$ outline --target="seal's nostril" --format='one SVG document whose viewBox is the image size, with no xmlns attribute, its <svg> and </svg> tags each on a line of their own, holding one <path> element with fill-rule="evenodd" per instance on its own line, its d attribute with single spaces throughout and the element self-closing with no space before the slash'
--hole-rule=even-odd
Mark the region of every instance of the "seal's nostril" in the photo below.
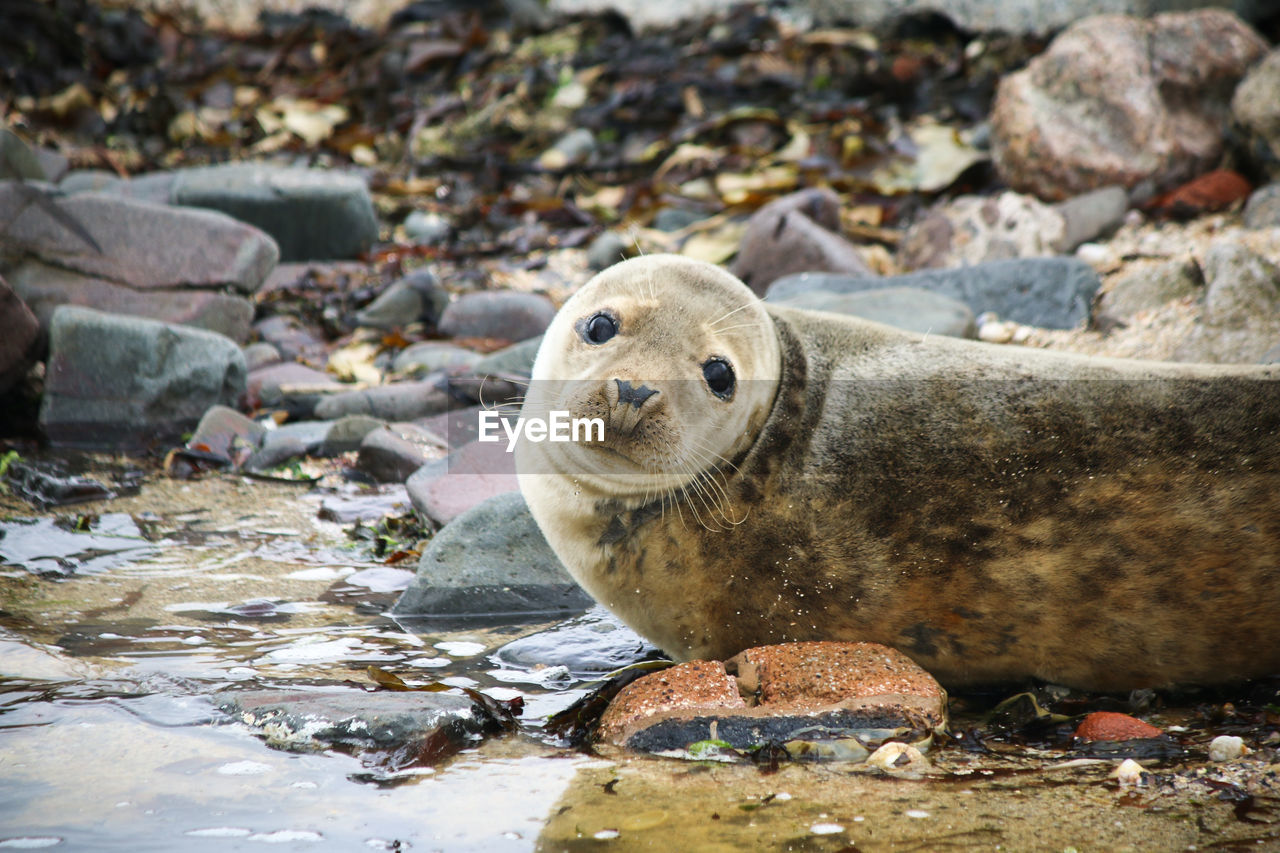
<svg viewBox="0 0 1280 853">
<path fill-rule="evenodd" d="M 643 385 L 634 386 L 627 380 L 615 379 L 619 391 L 618 404 L 631 404 L 637 409 L 650 397 L 659 392 L 655 389 L 651 389 Z"/>
</svg>

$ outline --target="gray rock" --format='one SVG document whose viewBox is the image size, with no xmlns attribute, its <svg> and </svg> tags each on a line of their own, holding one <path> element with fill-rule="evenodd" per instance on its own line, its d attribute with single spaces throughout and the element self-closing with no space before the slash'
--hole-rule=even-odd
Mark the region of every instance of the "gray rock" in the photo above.
<svg viewBox="0 0 1280 853">
<path fill-rule="evenodd" d="M 1030 196 L 1005 191 L 996 197 L 962 196 L 936 206 L 906 232 L 899 248 L 898 258 L 904 269 L 945 268 L 972 265 L 990 261 L 1057 255 L 1066 235 L 1066 224 L 1062 213 Z"/>
<path fill-rule="evenodd" d="M 437 524 L 444 525 L 493 497 L 518 491 L 519 487 L 512 454 L 507 451 L 504 443 L 470 441 L 456 448 L 447 458 L 434 460 L 423 465 L 408 477 L 405 488 L 415 509 Z"/>
<path fill-rule="evenodd" d="M 317 449 L 318 455 L 333 456 L 358 450 L 367 435 L 374 431 L 386 426 L 386 422 L 378 418 L 360 414 L 346 416 L 334 421 L 325 434 L 323 442 Z"/>
<path fill-rule="evenodd" d="M 664 207 L 655 214 L 652 224 L 655 229 L 668 233 L 678 231 L 705 218 L 703 214 L 693 211 L 675 207 Z"/>
<path fill-rule="evenodd" d="M 247 458 L 243 464 L 243 470 L 256 473 L 262 473 L 283 464 L 289 460 L 307 455 L 309 447 L 303 440 L 293 435 L 276 435 L 270 432 L 262 446 Z"/>
<path fill-rule="evenodd" d="M 1243 222 L 1246 227 L 1254 229 L 1280 227 L 1280 182 L 1266 185 L 1253 192 L 1246 204 L 1243 214 Z"/>
<path fill-rule="evenodd" d="M 478 436 L 479 414 L 490 407 L 475 405 L 467 407 L 456 408 L 446 412 L 416 420 L 416 424 L 430 432 L 446 439 L 449 448 L 456 449 L 475 441 Z"/>
<path fill-rule="evenodd" d="M 1233 94 L 1231 102 L 1232 113 L 1236 127 L 1242 132 L 1244 146 L 1250 159 L 1273 179 L 1280 178 L 1280 48 L 1273 48 L 1265 58 L 1250 69 Z"/>
<path fill-rule="evenodd" d="M 1072 328 L 1082 323 L 1088 316 L 1093 297 L 1100 285 L 1097 275 L 1088 265 L 1074 258 L 1031 258 L 1007 261 L 997 261 L 949 270 L 930 270 L 883 278 L 859 278 L 821 273 L 790 276 L 774 283 L 765 297 L 768 302 L 779 301 L 805 291 L 824 290 L 836 293 L 851 293 L 887 287 L 915 287 L 939 293 L 964 303 L 976 316 L 990 310 L 1006 320 L 1049 328 Z"/>
<path fill-rule="evenodd" d="M 1097 315 L 1120 320 L 1128 319 L 1140 311 L 1151 310 L 1162 306 L 1173 300 L 1201 293 L 1204 281 L 1199 267 L 1191 257 L 1152 265 L 1134 266 L 1122 273 L 1112 284 L 1110 289 L 1100 297 Z"/>
<path fill-rule="evenodd" d="M 274 346 L 283 358 L 290 361 L 301 360 L 323 365 L 327 360 L 327 348 L 318 330 L 305 325 L 295 317 L 287 315 L 276 315 L 261 319 L 253 325 L 253 330 L 261 340 Z"/>
<path fill-rule="evenodd" d="M 557 170 L 585 163 L 594 155 L 596 148 L 596 141 L 591 131 L 586 128 L 575 128 L 556 141 L 553 146 L 539 157 L 539 165 L 548 170 Z"/>
<path fill-rule="evenodd" d="M 392 751 L 411 748 L 417 742 L 432 741 L 432 750 L 443 756 L 478 741 L 485 733 L 497 730 L 491 718 L 468 697 L 442 693 L 348 690 L 305 690 L 265 689 L 223 692 L 217 696 L 219 708 L 266 737 L 271 745 L 293 750 L 321 750 L 333 748 Z"/>
<path fill-rule="evenodd" d="M 604 607 L 597 605 L 583 615 L 560 623 L 550 629 L 517 639 L 499 648 L 493 655 L 494 660 L 506 666 L 534 669 L 541 667 L 562 666 L 567 668 L 572 676 L 582 678 L 598 677 L 637 662 L 653 651 L 654 647 L 626 626 Z"/>
<path fill-rule="evenodd" d="M 444 443 L 443 439 L 413 424 L 397 423 L 375 429 L 366 435 L 360 445 L 356 468 L 377 481 L 385 483 L 403 483 L 413 474 L 432 459 L 437 458 Z"/>
<path fill-rule="evenodd" d="M 839 199 L 832 190 L 815 188 L 793 193 L 764 205 L 750 219 L 731 271 L 758 294 L 763 294 L 772 282 L 787 275 L 805 272 L 831 272 L 864 277 L 874 276 L 854 246 L 839 235 Z"/>
<path fill-rule="evenodd" d="M 36 355 L 34 351 L 39 334 L 40 324 L 35 315 L 14 292 L 4 280 L 0 277 L 0 392 L 5 391 L 21 377 Z"/>
<path fill-rule="evenodd" d="M 148 320 L 108 314 L 68 305 L 56 310 L 51 326 L 50 353 L 38 423 L 54 445 L 114 449 L 140 449 L 156 441 L 175 437 L 194 426 L 206 410 L 217 404 L 233 405 L 245 390 L 246 372 L 242 352 L 234 342 L 216 333 Z"/>
<path fill-rule="evenodd" d="M 1058 252 L 1069 253 L 1082 244 L 1110 234 L 1121 225 L 1129 205 L 1128 194 L 1122 187 L 1110 186 L 1087 192 L 1058 203 L 1055 207 L 1064 220 L 1064 233 L 1056 248 Z"/>
<path fill-rule="evenodd" d="M 1204 320 L 1213 324 L 1242 324 L 1251 319 L 1280 319 L 1280 269 L 1265 258 L 1231 240 L 1219 240 L 1210 246 L 1204 257 L 1204 273 L 1206 288 Z"/>
<path fill-rule="evenodd" d="M 245 463 L 245 467 L 257 469 L 273 467 L 290 458 L 305 455 L 326 456 L 326 441 L 333 424 L 327 421 L 300 420 L 289 422 L 268 431 L 258 452 Z"/>
<path fill-rule="evenodd" d="M 355 319 L 359 325 L 373 328 L 388 329 L 402 327 L 415 322 L 423 322 L 433 326 L 439 321 L 441 314 L 449 302 L 448 294 L 442 289 L 433 273 L 425 268 L 418 270 L 388 286 L 376 299 L 356 314 Z"/>
<path fill-rule="evenodd" d="M 471 369 L 473 374 L 479 376 L 491 376 L 510 375 L 527 376 L 531 375 L 534 362 L 543 337 L 538 335 L 489 354 L 475 363 Z"/>
<path fill-rule="evenodd" d="M 392 371 L 398 374 L 409 374 L 419 376 L 452 368 L 469 369 L 483 358 L 480 354 L 451 344 L 435 341 L 425 341 L 410 345 L 396 355 L 392 363 Z"/>
<path fill-rule="evenodd" d="M 251 295 L 261 284 L 279 257 L 276 245 L 265 233 L 217 212 L 167 207 L 134 200 L 87 193 L 73 196 L 48 195 L 43 203 L 32 203 L 32 192 L 50 192 L 47 186 L 0 181 L 0 220 L 7 223 L 2 253 L 10 258 L 17 256 L 143 291 L 210 289 L 218 292 L 228 286 Z M 61 214 L 52 216 L 47 207 L 56 207 Z"/>
<path fill-rule="evenodd" d="M 7 128 L 0 125 L 0 180 L 14 180 L 49 181 L 58 179 L 46 174 L 43 165 L 33 149 L 20 137 Z"/>
<path fill-rule="evenodd" d="M 441 334 L 449 337 L 486 338 L 513 341 L 522 341 L 543 333 L 555 315 L 555 307 L 545 296 L 514 291 L 484 291 L 467 294 L 449 305 L 442 313 L 438 327 Z"/>
<path fill-rule="evenodd" d="M 47 327 L 55 310 L 61 305 L 77 305 L 109 313 L 142 317 L 163 322 L 181 324 L 216 332 L 238 342 L 247 341 L 254 312 L 253 304 L 245 297 L 210 290 L 184 290 L 179 287 L 143 290 L 32 260 L 21 264 L 11 274 L 12 285 L 34 311 L 42 326 Z"/>
<path fill-rule="evenodd" d="M 630 245 L 623 236 L 614 231 L 604 231 L 593 240 L 587 250 L 587 262 L 590 269 L 599 271 L 628 258 Z"/>
<path fill-rule="evenodd" d="M 1258 359 L 1258 363 L 1263 364 L 1276 364 L 1280 363 L 1280 343 L 1268 350 Z"/>
<path fill-rule="evenodd" d="M 570 577 L 551 550 L 518 493 L 497 496 L 467 512 L 438 532 L 422 555 L 414 581 L 390 611 L 396 616 L 493 617 L 518 617 L 583 612 L 594 603 Z"/>
<path fill-rule="evenodd" d="M 977 337 L 974 313 L 963 303 L 939 293 L 915 287 L 890 287 L 849 293 L 834 293 L 818 290 L 799 293 L 785 300 L 770 300 L 781 305 L 855 316 L 922 334 L 935 334 L 969 338 Z"/>
<path fill-rule="evenodd" d="M 1148 20 L 1121 16 L 1092 16 L 1079 21 L 1057 36 L 1046 51 L 1001 80 L 992 110 L 992 150 L 997 171 L 1011 187 L 1048 199 L 1061 199 L 1107 185 L 1120 185 L 1135 191 L 1136 202 L 1179 185 L 1217 165 L 1225 148 L 1223 136 L 1232 90 L 1251 65 L 1266 52 L 1266 41 L 1228 11 L 1210 9 L 1187 13 L 1163 15 Z"/>
<path fill-rule="evenodd" d="M 186 446 L 191 447 L 203 446 L 210 452 L 230 460 L 240 456 L 247 456 L 260 447 L 268 431 L 265 427 L 249 418 L 237 410 L 223 405 L 214 405 L 202 416 Z"/>
<path fill-rule="evenodd" d="M 68 195 L 83 192 L 95 192 L 104 190 L 117 184 L 123 180 L 113 172 L 102 169 L 85 169 L 71 171 L 58 182 L 59 189 Z"/>
<path fill-rule="evenodd" d="M 258 369 L 280 363 L 282 359 L 281 353 L 275 346 L 267 342 L 262 341 L 248 345 L 243 348 L 247 369 L 252 372 Z"/>
<path fill-rule="evenodd" d="M 323 419 L 334 419 L 353 414 L 369 415 L 388 421 L 406 421 L 446 412 L 450 405 L 451 398 L 448 392 L 435 382 L 415 382 L 409 381 L 368 388 L 363 390 L 338 393 L 319 401 L 315 408 L 315 417 Z"/>
<path fill-rule="evenodd" d="M 106 195 L 145 201 L 161 205 L 170 205 L 176 172 L 157 171 L 111 182 L 103 182 L 101 186 L 88 191 L 98 192 Z"/>
<path fill-rule="evenodd" d="M 59 152 L 46 148 L 35 148 L 34 154 L 41 167 L 44 174 L 44 180 L 57 183 L 67 174 L 70 168 L 70 162 L 68 158 Z"/>
<path fill-rule="evenodd" d="M 317 404 L 328 396 L 345 392 L 346 387 L 325 373 L 293 362 L 284 362 L 256 369 L 247 378 L 247 399 L 251 407 L 284 409 L 292 419 L 300 420 L 312 417 Z"/>
<path fill-rule="evenodd" d="M 275 239 L 280 248 L 280 258 L 285 261 L 340 258 L 353 258 L 368 250 L 378 236 L 378 226 L 367 185 L 358 177 L 319 169 L 295 169 L 256 164 L 230 164 L 179 171 L 176 175 L 171 195 L 172 204 L 216 209 L 260 228 Z"/>
<path fill-rule="evenodd" d="M 447 219 L 437 213 L 418 210 L 414 210 L 406 218 L 403 224 L 407 237 L 417 245 L 436 246 L 447 243 L 453 232 L 453 228 Z"/>
</svg>

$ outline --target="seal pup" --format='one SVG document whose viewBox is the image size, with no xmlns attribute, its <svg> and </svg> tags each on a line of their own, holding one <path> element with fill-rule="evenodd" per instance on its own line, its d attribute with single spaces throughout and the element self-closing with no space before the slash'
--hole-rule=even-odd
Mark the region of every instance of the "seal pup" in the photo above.
<svg viewBox="0 0 1280 853">
<path fill-rule="evenodd" d="M 587 592 L 676 659 L 725 658 L 749 646 L 805 640 L 873 641 L 904 651 L 948 686 L 1037 678 L 1088 689 L 1115 690 L 1231 680 L 1280 671 L 1280 367 L 1197 365 L 1106 359 L 912 334 L 860 319 L 762 304 L 744 284 L 718 267 L 675 256 L 649 256 L 623 262 L 599 273 L 565 303 L 543 338 L 521 415 L 535 417 L 557 410 L 605 420 L 604 441 L 519 443 L 515 449 L 520 485 L 533 516 L 559 558 Z"/>
</svg>

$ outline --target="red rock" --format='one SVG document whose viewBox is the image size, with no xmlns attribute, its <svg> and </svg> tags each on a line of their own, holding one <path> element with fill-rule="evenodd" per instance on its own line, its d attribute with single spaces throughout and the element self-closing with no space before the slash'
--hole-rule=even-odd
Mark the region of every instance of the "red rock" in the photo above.
<svg viewBox="0 0 1280 853">
<path fill-rule="evenodd" d="M 1126 714 L 1115 712 L 1094 712 L 1085 717 L 1078 726 L 1074 734 L 1075 738 L 1088 741 L 1120 741 L 1161 737 L 1164 734 L 1162 730 L 1145 722 Z"/>
<path fill-rule="evenodd" d="M 1221 210 L 1236 202 L 1248 198 L 1253 189 L 1251 184 L 1240 174 L 1231 170 L 1219 169 L 1207 173 L 1157 198 L 1150 206 L 1154 210 L 1178 217 L 1191 217 L 1203 213 Z"/>
<path fill-rule="evenodd" d="M 729 670 L 736 671 L 740 689 L 745 693 L 758 695 L 760 704 L 780 706 L 801 704 L 808 705 L 839 702 L 847 699 L 889 695 L 905 695 L 945 701 L 945 692 L 931 676 L 901 652 L 878 644 L 833 642 L 800 642 L 758 647 L 746 650 L 729 661 Z"/>
<path fill-rule="evenodd" d="M 723 663 L 713 661 L 697 660 L 680 664 L 669 669 L 643 676 L 625 687 L 613 700 L 601 719 L 598 732 L 603 739 L 616 740 L 628 730 L 632 730 L 658 715 L 666 716 L 685 709 L 704 712 L 726 709 L 741 709 L 747 707 L 739 693 L 736 680 L 726 672 Z"/>
</svg>

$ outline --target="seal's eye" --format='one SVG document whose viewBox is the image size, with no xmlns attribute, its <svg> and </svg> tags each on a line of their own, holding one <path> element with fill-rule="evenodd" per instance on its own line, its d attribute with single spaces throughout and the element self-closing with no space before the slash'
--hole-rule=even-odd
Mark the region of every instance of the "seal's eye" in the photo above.
<svg viewBox="0 0 1280 853">
<path fill-rule="evenodd" d="M 709 388 L 714 394 L 722 399 L 727 399 L 732 395 L 735 385 L 735 375 L 733 369 L 728 362 L 719 358 L 712 358 L 703 364 L 703 374 Z"/>
<path fill-rule="evenodd" d="M 618 331 L 617 322 L 610 316 L 602 312 L 591 317 L 587 322 L 583 330 L 585 339 L 592 344 L 603 344 L 616 335 Z"/>
</svg>

